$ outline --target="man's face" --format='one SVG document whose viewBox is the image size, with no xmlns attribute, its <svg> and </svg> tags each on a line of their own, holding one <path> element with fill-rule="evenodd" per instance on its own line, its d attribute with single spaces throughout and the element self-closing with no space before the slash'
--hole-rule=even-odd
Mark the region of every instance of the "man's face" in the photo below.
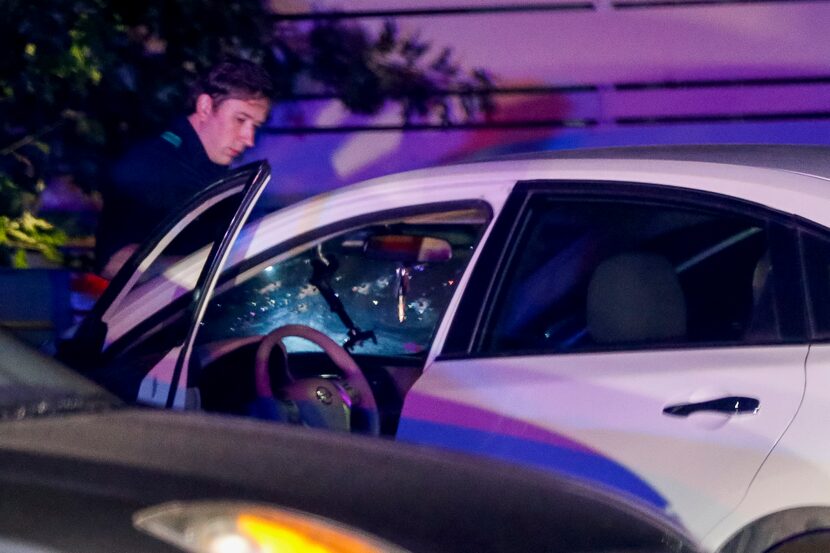
<svg viewBox="0 0 830 553">
<path fill-rule="evenodd" d="M 193 125 L 211 161 L 221 165 L 228 165 L 248 148 L 254 145 L 256 129 L 266 121 L 270 108 L 270 101 L 266 98 L 258 98 L 246 100 L 229 98 L 216 105 L 208 95 L 203 95 L 198 99 L 196 118 Z"/>
</svg>

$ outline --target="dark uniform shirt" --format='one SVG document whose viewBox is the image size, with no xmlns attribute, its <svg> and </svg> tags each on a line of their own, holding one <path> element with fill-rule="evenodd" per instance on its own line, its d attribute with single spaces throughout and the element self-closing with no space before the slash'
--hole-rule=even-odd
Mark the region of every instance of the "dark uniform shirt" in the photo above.
<svg viewBox="0 0 830 553">
<path fill-rule="evenodd" d="M 104 203 L 96 237 L 96 261 L 99 269 L 105 265 L 112 255 L 125 246 L 143 242 L 164 219 L 184 206 L 192 197 L 213 182 L 227 174 L 228 167 L 213 163 L 209 158 L 198 136 L 186 117 L 173 122 L 167 131 L 154 138 L 138 144 L 112 165 L 109 174 L 109 181 L 102 192 Z"/>
</svg>

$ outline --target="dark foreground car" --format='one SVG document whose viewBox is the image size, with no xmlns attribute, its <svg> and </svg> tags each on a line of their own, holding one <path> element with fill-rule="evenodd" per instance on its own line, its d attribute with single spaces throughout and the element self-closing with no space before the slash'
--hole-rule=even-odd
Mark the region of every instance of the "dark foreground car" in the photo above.
<svg viewBox="0 0 830 553">
<path fill-rule="evenodd" d="M 225 416 L 128 408 L 97 386 L 7 336 L 0 333 L 0 547 L 0 551 L 16 553 L 116 553 L 181 551 L 164 542 L 176 543 L 190 552 L 241 553 L 288 551 L 391 551 L 436 552 L 470 551 L 653 552 L 681 553 L 696 551 L 679 528 L 646 508 L 567 478 L 405 444 Z M 213 541 L 200 541 L 202 535 L 214 535 Z"/>
</svg>

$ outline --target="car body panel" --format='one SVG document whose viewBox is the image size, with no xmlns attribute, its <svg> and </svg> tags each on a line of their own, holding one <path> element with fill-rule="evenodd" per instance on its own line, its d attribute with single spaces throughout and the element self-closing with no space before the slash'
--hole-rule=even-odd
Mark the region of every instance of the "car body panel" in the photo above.
<svg viewBox="0 0 830 553">
<path fill-rule="evenodd" d="M 428 368 L 406 399 L 397 436 L 400 440 L 434 444 L 490 455 L 526 464 L 564 470 L 581 477 L 590 476 L 676 514 L 691 531 L 703 536 L 738 504 L 755 474 L 796 413 L 804 386 L 803 364 L 808 346 L 582 354 L 439 361 Z M 685 418 L 668 416 L 662 412 L 667 405 L 730 395 L 761 397 L 761 407 L 757 414 L 740 416 L 700 413 Z M 574 459 L 562 459 L 562 450 Z"/>
<path fill-rule="evenodd" d="M 542 425 L 509 416 L 495 411 L 468 405 L 411 390 L 407 397 L 405 414 L 402 419 L 396 436 L 398 440 L 439 446 L 454 450 L 476 453 L 526 465 L 564 472 L 586 480 L 597 481 L 663 510 L 668 509 L 669 501 L 639 476 L 610 457 L 573 438 Z"/>
<path fill-rule="evenodd" d="M 830 345 L 824 344 L 811 344 L 805 366 L 806 380 L 803 402 L 795 419 L 756 477 L 746 498 L 735 513 L 713 529 L 706 539 L 710 543 L 722 543 L 733 535 L 736 525 L 743 521 L 759 519 L 767 515 L 770 502 L 780 505 L 780 510 L 825 506 L 830 492 L 830 443 L 824 439 L 824 433 L 830 422 L 830 371 Z M 811 519 L 822 520 L 814 512 Z"/>
</svg>

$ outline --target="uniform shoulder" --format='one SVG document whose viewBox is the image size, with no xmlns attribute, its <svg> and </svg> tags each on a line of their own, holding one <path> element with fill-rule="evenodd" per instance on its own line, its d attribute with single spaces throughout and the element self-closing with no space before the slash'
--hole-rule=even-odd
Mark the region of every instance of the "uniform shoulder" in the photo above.
<svg viewBox="0 0 830 553">
<path fill-rule="evenodd" d="M 164 138 L 162 134 L 142 140 L 133 145 L 111 165 L 110 176 L 116 180 L 133 180 L 162 172 L 174 160 L 178 153 L 178 146 Z"/>
</svg>

